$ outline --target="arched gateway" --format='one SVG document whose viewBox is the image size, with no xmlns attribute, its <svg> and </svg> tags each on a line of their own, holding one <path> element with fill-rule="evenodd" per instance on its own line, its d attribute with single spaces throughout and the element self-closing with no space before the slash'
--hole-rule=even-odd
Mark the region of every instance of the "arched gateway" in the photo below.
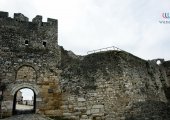
<svg viewBox="0 0 170 120">
<path fill-rule="evenodd" d="M 30 65 L 23 65 L 21 66 L 17 69 L 15 81 L 13 87 L 11 87 L 11 94 L 13 97 L 13 104 L 12 113 L 13 115 L 18 114 L 35 113 L 36 109 L 36 97 L 39 93 L 39 89 L 37 85 L 37 73 L 35 69 L 35 68 Z M 33 107 L 33 109 L 29 110 L 18 110 L 16 109 L 17 101 L 17 94 L 19 91 L 20 90 L 24 88 L 28 88 L 32 90 L 34 94 Z"/>
<path fill-rule="evenodd" d="M 36 109 L 36 93 L 34 92 L 35 91 L 27 87 L 25 88 L 26 87 L 22 88 L 15 92 L 14 96 L 13 105 L 13 111 L 12 109 L 13 113 L 12 111 L 13 115 L 23 114 L 34 113 L 35 113 Z M 30 90 L 28 89 L 32 90 L 33 94 L 32 100 L 23 100 L 22 92 L 19 90 L 23 90 L 21 89 Z M 21 95 L 22 96 L 19 96 L 19 92 Z M 21 98 L 19 101 L 19 97 Z"/>
</svg>

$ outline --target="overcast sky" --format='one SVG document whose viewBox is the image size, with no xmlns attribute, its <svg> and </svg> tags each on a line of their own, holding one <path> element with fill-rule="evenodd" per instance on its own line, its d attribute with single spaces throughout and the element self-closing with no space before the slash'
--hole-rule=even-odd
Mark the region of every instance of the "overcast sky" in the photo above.
<svg viewBox="0 0 170 120">
<path fill-rule="evenodd" d="M 144 59 L 149 60 L 147 59 L 164 58 L 170 61 L 170 24 L 161 24 L 160 21 L 170 21 L 170 17 L 166 19 L 161 16 L 162 13 L 170 13 L 170 0 L 47 0 L 0 0 L 0 11 L 8 11 L 11 17 L 13 17 L 13 13 L 17 13 L 19 12 L 30 18 L 30 22 L 35 15 L 42 15 L 45 22 L 47 17 L 54 18 L 59 20 L 59 45 L 63 46 L 65 49 L 70 50 L 77 54 L 82 55 L 86 55 L 88 51 L 106 47 L 115 46 L 120 48 Z"/>
<path fill-rule="evenodd" d="M 34 94 L 32 90 L 27 88 L 22 89 L 20 91 L 22 92 L 23 100 L 34 100 L 32 99 Z"/>
</svg>

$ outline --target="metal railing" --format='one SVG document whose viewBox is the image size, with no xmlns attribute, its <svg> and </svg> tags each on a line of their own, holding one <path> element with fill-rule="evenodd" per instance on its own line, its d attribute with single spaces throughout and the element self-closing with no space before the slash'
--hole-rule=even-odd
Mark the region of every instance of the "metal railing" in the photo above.
<svg viewBox="0 0 170 120">
<path fill-rule="evenodd" d="M 115 50 L 118 51 L 124 51 L 114 46 L 111 47 L 103 48 L 95 50 L 89 51 L 88 50 L 87 54 L 91 54 L 100 52 L 111 51 Z"/>
</svg>

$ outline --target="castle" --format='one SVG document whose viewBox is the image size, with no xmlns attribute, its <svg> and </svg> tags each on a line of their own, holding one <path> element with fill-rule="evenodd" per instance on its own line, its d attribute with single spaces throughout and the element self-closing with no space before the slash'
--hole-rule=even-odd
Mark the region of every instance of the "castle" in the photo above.
<svg viewBox="0 0 170 120">
<path fill-rule="evenodd" d="M 16 108 L 16 95 L 19 90 L 23 88 L 30 88 L 34 93 L 34 106 L 30 113 L 34 113 L 43 114 L 47 116 L 62 116 L 70 119 L 79 120 L 132 120 L 157 119 L 170 120 L 170 110 L 169 106 L 170 96 L 170 61 L 165 61 L 161 59 L 161 65 L 156 63 L 158 59 L 148 61 L 144 60 L 124 51 L 117 50 L 95 53 L 84 56 L 78 56 L 69 51 L 64 50 L 61 46 L 58 45 L 58 21 L 54 19 L 48 18 L 46 22 L 42 22 L 42 16 L 38 15 L 30 22 L 27 17 L 20 13 L 15 13 L 14 18 L 10 18 L 7 12 L 2 12 L 1 10 L 0 15 L 0 83 L 6 87 L 0 87 L 1 95 L 1 112 L 5 116 L 9 116 L 19 114 Z"/>
</svg>

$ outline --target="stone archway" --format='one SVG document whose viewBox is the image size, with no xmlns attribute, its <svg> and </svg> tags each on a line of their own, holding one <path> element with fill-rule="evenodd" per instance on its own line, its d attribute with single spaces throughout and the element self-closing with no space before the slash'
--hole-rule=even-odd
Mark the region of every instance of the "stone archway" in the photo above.
<svg viewBox="0 0 170 120">
<path fill-rule="evenodd" d="M 39 90 L 36 83 L 37 81 L 37 72 L 34 67 L 33 67 L 29 65 L 23 65 L 19 67 L 18 68 L 16 71 L 15 82 L 16 83 L 11 86 L 11 93 L 13 96 L 13 103 L 12 114 L 14 115 L 18 114 L 35 113 L 36 109 L 36 96 L 38 95 L 39 91 Z M 17 99 L 16 101 L 18 91 L 25 88 L 27 88 L 33 91 L 34 96 L 33 105 L 33 109 L 31 110 L 20 111 L 16 109 L 16 107 Z"/>
<path fill-rule="evenodd" d="M 33 83 L 36 82 L 37 78 L 37 73 L 35 69 L 34 68 L 34 67 L 27 65 L 22 65 L 24 66 L 19 67 L 16 74 L 16 78 L 15 78 L 17 83 L 17 81 L 20 82 L 28 82 L 31 83 L 29 82 Z"/>
<path fill-rule="evenodd" d="M 30 87 L 23 87 L 19 89 L 15 92 L 13 100 L 13 104 L 12 113 L 13 115 L 26 114 L 35 113 L 36 109 L 36 94 L 34 90 L 29 88 Z M 32 100 L 33 104 L 32 106 L 34 106 L 30 109 L 26 110 L 19 110 L 16 108 L 17 102 L 17 93 L 22 89 L 24 89 L 27 88 L 31 90 L 32 90 L 33 94 L 33 102 Z"/>
<path fill-rule="evenodd" d="M 159 59 L 153 59 L 152 61 L 156 63 L 157 65 L 161 65 L 164 61 L 164 59 L 157 58 Z"/>
<path fill-rule="evenodd" d="M 28 113 L 36 113 L 50 115 L 55 115 L 60 107 L 61 105 L 62 96 L 61 95 L 61 90 L 60 90 L 58 74 L 56 74 L 56 71 L 58 70 L 51 71 L 53 70 L 50 71 L 46 69 L 41 69 L 38 67 L 31 64 L 24 64 L 20 65 L 17 65 L 14 70 L 15 75 L 14 76 L 13 75 L 14 79 L 11 83 L 9 83 L 6 90 L 5 99 L 6 99 L 4 103 L 7 104 L 7 109 L 9 114 L 12 115 Z M 17 92 L 24 88 L 28 88 L 32 90 L 34 94 L 34 109 L 31 111 L 25 111 L 27 112 L 22 111 L 22 113 L 21 113 L 16 110 L 22 110 L 17 106 L 16 108 L 16 96 Z M 58 114 L 62 114 L 62 111 L 61 113 Z"/>
<path fill-rule="evenodd" d="M 13 97 L 13 102 L 12 113 L 13 115 L 20 114 L 35 113 L 36 111 L 36 107 L 37 109 L 36 104 L 36 100 L 37 96 L 39 93 L 39 89 L 37 85 L 36 84 L 26 83 L 20 83 L 22 84 L 17 84 L 13 85 L 10 87 L 11 89 L 10 88 L 11 94 Z M 17 111 L 16 108 L 16 96 L 18 91 L 24 88 L 27 88 L 32 90 L 34 94 L 34 103 L 33 101 L 34 105 L 33 103 L 33 109 L 29 111 Z"/>
<path fill-rule="evenodd" d="M 37 96 L 39 92 L 39 89 L 37 85 L 36 84 L 26 83 L 20 83 L 22 84 L 19 84 L 11 86 L 10 85 L 11 89 L 11 95 L 13 95 L 14 96 L 16 92 L 20 89 L 24 88 L 28 88 L 34 91 Z"/>
</svg>

